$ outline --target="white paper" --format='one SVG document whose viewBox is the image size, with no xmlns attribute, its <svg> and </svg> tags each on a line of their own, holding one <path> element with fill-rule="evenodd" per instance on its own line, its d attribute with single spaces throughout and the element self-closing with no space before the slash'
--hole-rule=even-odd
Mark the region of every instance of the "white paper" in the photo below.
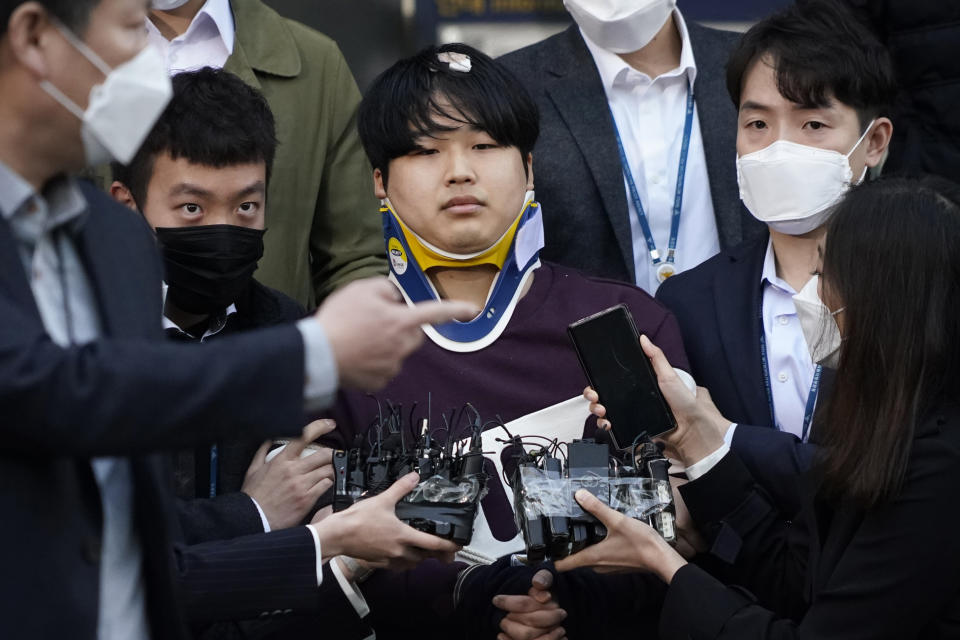
<svg viewBox="0 0 960 640">
<path fill-rule="evenodd" d="M 564 442 L 569 442 L 582 437 L 584 424 L 589 415 L 589 403 L 582 395 L 565 401 L 519 418 L 505 425 L 514 437 L 537 435 Z M 471 544 L 459 554 L 461 560 L 473 563 L 491 563 L 504 555 L 524 552 L 525 546 L 522 534 L 518 533 L 513 539 L 504 542 L 496 539 L 491 532 L 481 506 L 476 517 Z M 501 450 L 510 443 L 497 442 L 497 439 L 506 440 L 507 436 L 503 429 L 495 428 L 482 432 L 481 437 L 484 451 L 496 467 L 497 475 L 488 479 L 489 483 L 502 483 Z M 510 487 L 504 486 L 504 491 L 513 510 L 513 493 Z M 531 445 L 530 449 L 542 447 Z"/>
</svg>

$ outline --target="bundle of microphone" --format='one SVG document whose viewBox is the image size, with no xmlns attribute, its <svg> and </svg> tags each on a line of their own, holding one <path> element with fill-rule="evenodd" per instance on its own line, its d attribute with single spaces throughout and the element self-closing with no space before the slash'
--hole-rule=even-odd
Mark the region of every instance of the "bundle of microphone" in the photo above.
<svg viewBox="0 0 960 640">
<path fill-rule="evenodd" d="M 452 413 L 450 419 L 443 415 L 444 427 L 433 429 L 428 418 L 414 422 L 415 404 L 405 418 L 401 407 L 387 403 L 388 411 L 385 416 L 381 407 L 365 438 L 360 436 L 350 449 L 334 451 L 333 462 L 335 471 L 334 510 L 339 512 L 360 500 L 380 493 L 401 477 L 412 471 L 419 472 L 420 481 L 416 488 L 396 505 L 396 517 L 417 529 L 466 546 L 470 543 L 478 505 L 485 494 L 487 481 L 480 434 L 484 428 L 479 413 L 470 404 Z M 464 429 L 462 422 L 469 410 L 473 415 Z M 447 435 L 441 440 L 436 437 L 440 431 Z M 467 438 L 457 437 L 465 431 Z"/>
<path fill-rule="evenodd" d="M 647 441 L 612 454 L 608 445 L 588 439 L 530 447 L 519 438 L 514 438 L 510 481 L 513 491 L 516 522 L 523 535 L 528 563 L 534 564 L 547 559 L 559 559 L 605 539 L 607 532 L 603 524 L 581 508 L 573 496 L 580 488 L 589 491 L 606 504 L 627 516 L 647 523 L 670 543 L 676 542 L 675 509 L 668 473 L 669 462 L 653 442 Z"/>
</svg>

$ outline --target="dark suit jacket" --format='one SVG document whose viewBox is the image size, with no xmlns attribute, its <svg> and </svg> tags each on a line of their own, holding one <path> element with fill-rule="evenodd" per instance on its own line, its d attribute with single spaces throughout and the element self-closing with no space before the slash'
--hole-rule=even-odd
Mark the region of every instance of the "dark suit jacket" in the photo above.
<svg viewBox="0 0 960 640">
<path fill-rule="evenodd" d="M 721 253 L 691 270 L 676 275 L 664 282 L 657 291 L 656 298 L 673 312 L 678 321 L 693 376 L 699 385 L 707 388 L 722 415 L 735 422 L 769 427 L 773 426 L 763 374 L 762 354 L 760 350 L 762 298 L 761 274 L 769 236 L 765 232 L 761 237 Z"/>
<path fill-rule="evenodd" d="M 944 403 L 919 426 L 912 444 L 904 485 L 896 497 L 867 511 L 846 503 L 832 504 L 808 490 L 803 513 L 793 524 L 784 521 L 733 454 L 726 456 L 713 470 L 680 490 L 695 521 L 708 534 L 725 527 L 735 532 L 744 543 L 735 563 L 740 583 L 756 593 L 764 609 L 742 590 L 728 589 L 692 564 L 678 571 L 669 587 L 661 619 L 661 638 L 814 638 L 821 640 L 832 638 L 960 638 L 960 546 L 956 534 L 960 519 L 954 494 L 960 480 L 960 409 L 954 402 Z"/>
<path fill-rule="evenodd" d="M 261 518 L 250 497 L 240 491 L 245 473 L 262 439 L 235 434 L 218 441 L 218 495 L 214 498 L 179 499 L 176 504 L 185 543 L 176 545 L 178 577 L 188 618 L 197 635 L 206 639 L 221 638 L 302 637 L 304 627 L 314 636 L 318 627 L 336 622 L 340 638 L 365 638 L 371 629 L 359 619 L 329 567 L 325 565 L 322 585 L 317 586 L 315 541 L 304 526 L 264 533 Z M 306 313 L 294 299 L 252 280 L 235 302 L 237 311 L 218 334 L 194 348 L 201 349 L 235 334 L 294 321 Z M 209 460 L 209 444 L 179 454 L 176 467 L 178 492 L 182 496 L 198 495 L 197 488 L 206 489 L 206 482 L 194 478 L 195 462 Z M 205 473 L 198 475 L 205 480 L 209 471 L 209 462 Z M 239 621 L 257 618 L 255 623 Z"/>
<path fill-rule="evenodd" d="M 612 119 L 600 75 L 576 24 L 563 32 L 498 59 L 528 86 L 537 103 L 541 114 L 540 135 L 534 153 L 534 172 L 538 198 L 544 209 L 546 243 L 541 258 L 577 268 L 587 274 L 634 282 L 634 263 L 628 205 Z M 739 35 L 687 23 L 698 71 L 694 88 L 721 248 L 730 248 L 765 229 L 740 204 L 735 165 L 736 111 L 726 91 L 724 64 Z"/>
<path fill-rule="evenodd" d="M 154 450 L 187 446 L 240 430 L 264 438 L 298 433 L 303 424 L 303 343 L 294 326 L 266 330 L 248 338 L 231 338 L 204 350 L 165 342 L 161 333 L 160 266 L 152 233 L 142 220 L 89 185 L 82 186 L 91 212 L 75 235 L 76 246 L 90 280 L 103 324 L 103 337 L 85 346 L 65 348 L 55 345 L 44 330 L 9 224 L 0 218 L 0 410 L 3 437 L 0 446 L 0 510 L 8 520 L 0 532 L 0 563 L 7 596 L 0 601 L 0 638 L 96 637 L 102 516 L 98 489 L 90 465 L 90 457 L 114 455 L 131 456 L 137 529 L 142 546 L 150 621 L 154 638 L 181 638 L 184 622 L 176 602 L 170 546 L 177 535 L 170 492 L 167 456 L 149 455 Z"/>
<path fill-rule="evenodd" d="M 671 310 L 677 319 L 693 376 L 699 385 L 708 389 L 715 404 L 723 416 L 738 424 L 732 445 L 748 468 L 773 496 L 777 505 L 789 513 L 796 513 L 800 506 L 798 480 L 800 472 L 809 468 L 813 450 L 791 435 L 779 433 L 774 427 L 764 380 L 762 356 L 760 352 L 762 295 L 761 276 L 769 236 L 765 231 L 760 237 L 724 251 L 699 266 L 670 278 L 657 291 L 656 298 Z M 820 408 L 832 387 L 833 372 L 825 369 L 821 387 Z"/>
</svg>

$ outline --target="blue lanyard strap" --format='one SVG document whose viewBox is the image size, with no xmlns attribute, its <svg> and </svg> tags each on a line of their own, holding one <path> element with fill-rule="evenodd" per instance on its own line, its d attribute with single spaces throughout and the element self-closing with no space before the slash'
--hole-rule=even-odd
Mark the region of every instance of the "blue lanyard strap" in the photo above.
<svg viewBox="0 0 960 640">
<path fill-rule="evenodd" d="M 806 443 L 818 396 L 822 370 L 822 366 L 818 364 L 815 368 L 812 383 L 807 397 L 802 426 L 801 439 Z M 762 361 L 762 366 L 770 413 L 774 428 L 780 429 L 779 423 L 777 422 L 773 399 L 773 395 L 765 337 L 765 329 L 761 312 L 760 323 L 760 346 Z"/>
<path fill-rule="evenodd" d="M 218 445 L 215 444 L 210 447 L 210 460 L 209 483 L 209 497 L 214 499 L 217 495 L 218 487 L 218 470 L 219 456 Z"/>
<path fill-rule="evenodd" d="M 671 221 L 671 229 L 666 262 L 673 263 L 675 254 L 680 222 L 687 160 L 692 127 L 694 108 L 694 96 L 688 80 L 685 118 L 673 209 Z M 634 205 L 639 222 L 644 235 L 652 263 L 656 265 L 661 263 L 662 259 L 656 247 L 647 216 L 643 207 L 616 122 L 611 110 L 611 115 L 624 175 L 627 181 L 631 199 Z"/>
</svg>

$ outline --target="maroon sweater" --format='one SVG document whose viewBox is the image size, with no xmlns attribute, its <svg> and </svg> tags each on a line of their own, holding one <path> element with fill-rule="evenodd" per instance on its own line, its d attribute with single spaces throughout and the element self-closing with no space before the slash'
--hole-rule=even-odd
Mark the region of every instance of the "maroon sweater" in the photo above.
<svg viewBox="0 0 960 640">
<path fill-rule="evenodd" d="M 403 405 L 406 414 L 414 402 L 418 402 L 417 416 L 426 417 L 427 395 L 430 391 L 434 426 L 442 423 L 439 413 L 461 408 L 468 401 L 476 407 L 485 421 L 498 415 L 507 422 L 581 394 L 587 383 L 566 332 L 568 324 L 623 302 L 629 309 L 640 333 L 646 335 L 663 350 L 672 365 L 689 371 L 677 322 L 669 311 L 641 289 L 618 281 L 587 277 L 574 270 L 546 262 L 535 273 L 533 284 L 527 294 L 520 300 L 505 331 L 493 344 L 479 351 L 464 353 L 449 352 L 427 339 L 422 347 L 407 359 L 399 375 L 386 388 L 376 394 L 377 399 Z M 413 624 L 409 611 L 425 613 L 432 609 L 438 617 L 444 617 L 461 564 L 443 566 L 430 561 L 409 572 L 378 571 L 361 588 L 369 603 L 378 638 L 405 637 L 404 619 Z M 330 416 L 338 421 L 332 444 L 346 446 L 358 432 L 364 434 L 377 414 L 377 403 L 366 394 L 342 391 Z M 495 514 L 485 509 L 485 515 L 493 528 L 497 519 L 512 518 L 512 514 Z"/>
</svg>

